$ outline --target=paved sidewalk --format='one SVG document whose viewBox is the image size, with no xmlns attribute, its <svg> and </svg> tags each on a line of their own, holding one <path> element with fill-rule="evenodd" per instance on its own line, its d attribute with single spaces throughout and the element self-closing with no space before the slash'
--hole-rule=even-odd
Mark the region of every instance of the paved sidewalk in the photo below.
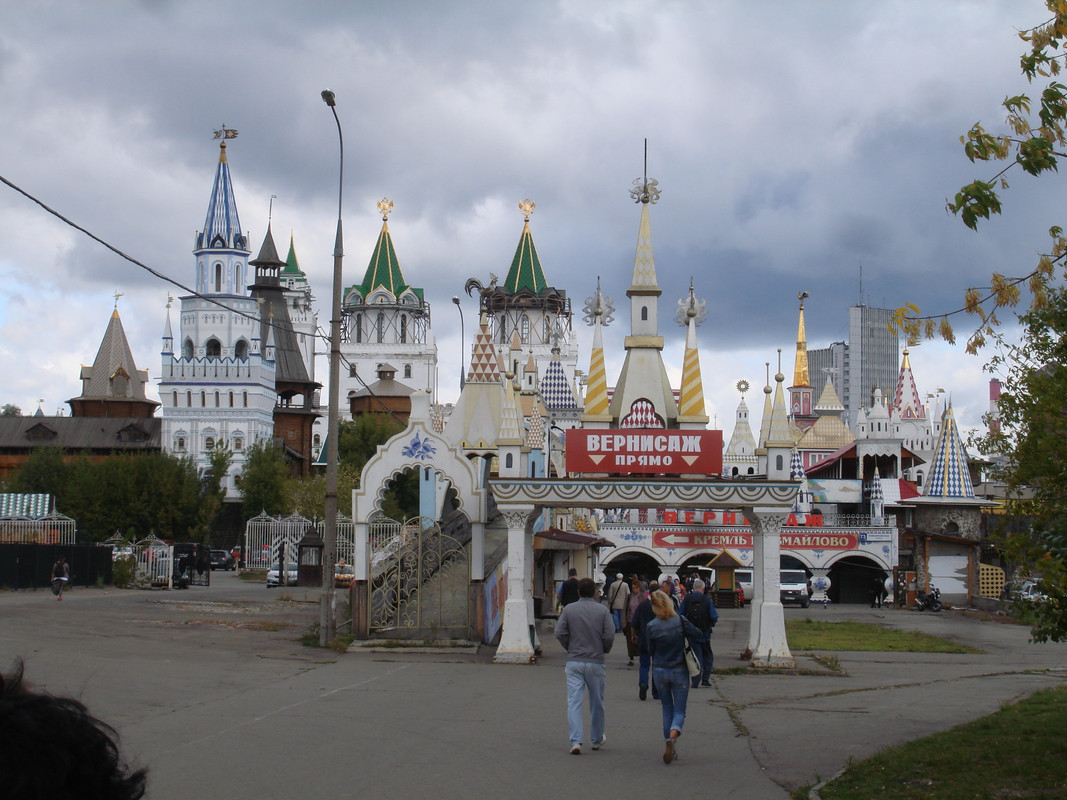
<svg viewBox="0 0 1067 800">
<path fill-rule="evenodd" d="M 983 655 L 837 653 L 846 675 L 834 675 L 801 656 L 801 675 L 719 674 L 709 688 L 691 692 L 679 762 L 662 764 L 660 705 L 637 698 L 637 669 L 628 667 L 622 636 L 609 657 L 606 746 L 578 757 L 567 755 L 563 653 L 547 630 L 542 637 L 545 654 L 534 666 L 494 665 L 491 647 L 472 653 L 351 652 L 343 655 L 300 645 L 298 638 L 318 615 L 317 604 L 281 600 L 296 595 L 215 572 L 212 587 L 170 592 L 75 589 L 57 603 L 49 592 L 0 592 L 0 669 L 20 655 L 27 661 L 27 677 L 55 693 L 77 696 L 120 731 L 127 756 L 150 769 L 150 796 L 156 800 L 199 798 L 343 798 L 385 793 L 392 796 L 545 798 L 579 791 L 606 794 L 665 791 L 685 797 L 786 798 L 791 789 L 831 776 L 849 760 L 984 715 L 1006 702 L 1067 679 L 1067 645 L 1030 645 L 1025 627 L 940 615 L 858 606 L 786 610 L 786 616 L 865 620 L 947 636 L 984 649 Z M 748 630 L 748 611 L 722 610 L 713 643 L 719 670 L 739 665 Z"/>
</svg>

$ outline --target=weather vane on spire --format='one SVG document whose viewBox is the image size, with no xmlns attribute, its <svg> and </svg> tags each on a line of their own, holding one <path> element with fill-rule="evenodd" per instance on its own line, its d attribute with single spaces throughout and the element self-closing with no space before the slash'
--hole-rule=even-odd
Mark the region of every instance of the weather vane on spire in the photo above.
<svg viewBox="0 0 1067 800">
<path fill-rule="evenodd" d="M 120 297 L 124 296 L 125 293 L 123 293 L 116 291 L 114 294 L 115 304 L 114 302 L 114 307 L 117 311 L 117 305 Z"/>
<path fill-rule="evenodd" d="M 585 313 L 583 317 L 587 325 L 593 326 L 599 317 L 601 324 L 605 326 L 613 321 L 614 308 L 612 299 L 602 293 L 600 285 L 600 278 L 598 275 L 596 292 L 586 299 L 583 309 Z"/>
<path fill-rule="evenodd" d="M 382 216 L 383 221 L 386 221 L 394 206 L 393 202 L 384 196 L 383 199 L 377 203 L 377 207 Z"/>
<path fill-rule="evenodd" d="M 531 214 L 532 214 L 536 206 L 534 202 L 527 198 L 518 204 L 519 210 L 524 216 L 524 221 L 528 222 Z"/>
<path fill-rule="evenodd" d="M 653 179 L 649 179 L 647 175 L 647 137 L 644 141 L 644 176 L 633 181 L 634 188 L 630 190 L 630 195 L 637 203 L 654 204 L 658 201 L 660 194 L 657 181 Z"/>
<path fill-rule="evenodd" d="M 675 321 L 684 328 L 691 324 L 698 326 L 705 320 L 707 312 L 707 304 L 705 300 L 696 298 L 692 278 L 687 297 L 678 301 L 678 308 L 675 313 Z"/>
<path fill-rule="evenodd" d="M 214 131 L 214 140 L 223 139 L 235 139 L 238 135 L 238 130 L 226 127 L 225 123 L 222 123 L 221 128 Z"/>
</svg>

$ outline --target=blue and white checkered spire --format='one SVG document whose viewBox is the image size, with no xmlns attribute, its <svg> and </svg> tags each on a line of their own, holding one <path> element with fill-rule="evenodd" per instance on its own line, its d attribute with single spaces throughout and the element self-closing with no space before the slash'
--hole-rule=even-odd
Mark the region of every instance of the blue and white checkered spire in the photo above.
<svg viewBox="0 0 1067 800">
<path fill-rule="evenodd" d="M 953 416 L 951 405 L 943 413 L 941 432 L 933 460 L 928 480 L 922 496 L 950 498 L 975 498 L 974 491 L 967 465 L 967 456 Z"/>
</svg>

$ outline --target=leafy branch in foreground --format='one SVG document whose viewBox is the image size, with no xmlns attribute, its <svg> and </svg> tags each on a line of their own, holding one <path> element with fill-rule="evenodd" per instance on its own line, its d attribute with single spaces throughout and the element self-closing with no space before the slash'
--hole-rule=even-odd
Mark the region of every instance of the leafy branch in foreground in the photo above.
<svg viewBox="0 0 1067 800">
<path fill-rule="evenodd" d="M 1009 188 L 1007 176 L 1015 167 L 1032 176 L 1058 171 L 1058 160 L 1067 156 L 1067 86 L 1051 79 L 1040 93 L 1036 107 L 1028 94 L 1006 97 L 1002 104 L 1006 111 L 1006 132 L 991 133 L 978 121 L 959 139 L 970 162 L 1009 162 L 986 180 L 979 179 L 961 188 L 945 207 L 974 231 L 980 222 L 1002 212 L 1001 193 Z M 947 313 L 923 316 L 917 306 L 909 304 L 897 309 L 890 327 L 912 340 L 938 337 L 955 344 L 955 334 L 950 318 L 962 313 L 978 315 L 979 321 L 966 343 L 966 352 L 977 353 L 995 333 L 1000 323 L 999 310 L 1018 307 L 1027 291 L 1029 309 L 1042 309 L 1048 304 L 1048 290 L 1065 264 L 1067 242 L 1058 226 L 1050 228 L 1051 248 L 1039 257 L 1037 267 L 1020 277 L 994 273 L 988 287 L 968 287 L 961 308 Z M 1019 38 L 1030 46 L 1020 59 L 1022 73 L 1031 84 L 1039 78 L 1056 78 L 1067 58 L 1067 0 L 1045 0 L 1045 6 L 1053 15 L 1042 24 L 1018 32 Z"/>
</svg>

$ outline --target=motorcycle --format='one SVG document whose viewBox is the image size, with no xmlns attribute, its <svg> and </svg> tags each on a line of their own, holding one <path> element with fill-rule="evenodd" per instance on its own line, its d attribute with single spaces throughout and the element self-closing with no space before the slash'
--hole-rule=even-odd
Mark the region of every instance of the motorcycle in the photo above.
<svg viewBox="0 0 1067 800">
<path fill-rule="evenodd" d="M 934 612 L 940 612 L 943 608 L 943 604 L 940 598 L 940 590 L 936 587 L 931 587 L 930 592 L 925 593 L 920 590 L 916 595 L 917 610 L 921 612 L 928 609 Z"/>
</svg>

